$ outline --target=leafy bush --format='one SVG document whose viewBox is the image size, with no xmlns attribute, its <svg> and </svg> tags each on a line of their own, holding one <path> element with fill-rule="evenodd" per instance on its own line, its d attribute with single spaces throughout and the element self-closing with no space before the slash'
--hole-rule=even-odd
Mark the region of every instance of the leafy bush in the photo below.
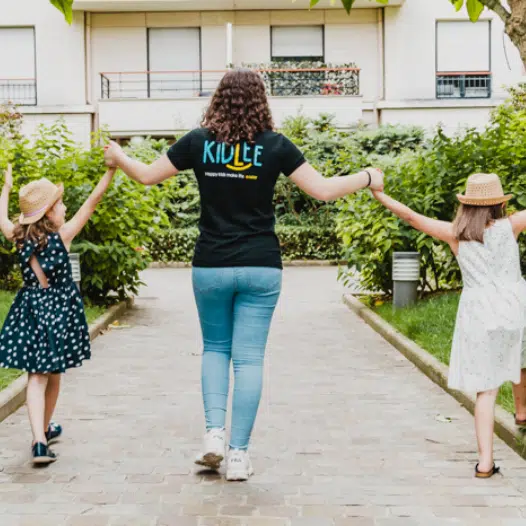
<svg viewBox="0 0 526 526">
<path fill-rule="evenodd" d="M 195 227 L 198 222 L 200 211 L 199 191 L 195 177 L 192 172 L 188 171 L 179 174 L 163 183 L 164 190 L 159 205 L 161 209 L 165 211 L 172 226 L 176 228 L 186 228 Z M 136 159 L 149 164 L 157 159 L 168 150 L 170 144 L 166 139 L 141 138 L 137 137 L 132 139 L 125 149 L 126 153 Z"/>
<path fill-rule="evenodd" d="M 381 155 L 397 155 L 406 150 L 416 150 L 421 147 L 424 141 L 424 129 L 414 126 L 403 126 L 385 125 L 373 130 L 358 131 L 353 135 L 360 148 L 366 153 L 375 153 Z"/>
<path fill-rule="evenodd" d="M 81 253 L 82 286 L 84 295 L 94 302 L 105 302 L 111 293 L 122 299 L 129 293 L 135 293 L 140 283 L 139 272 L 147 267 L 150 260 L 146 252 L 139 251 L 150 237 L 159 231 L 160 226 L 169 224 L 161 206 L 164 198 L 162 187 L 145 188 L 131 181 L 127 177 L 117 174 L 112 185 L 89 223 L 75 241 L 72 251 Z M 17 197 L 19 187 L 41 177 L 46 177 L 55 182 L 62 181 L 66 187 L 64 201 L 68 209 L 68 216 L 73 215 L 83 203 L 104 172 L 103 151 L 96 137 L 91 150 L 84 150 L 73 143 L 70 133 L 62 121 L 58 121 L 49 127 L 41 126 L 32 143 L 16 134 L 9 139 L 4 138 L 6 148 L 0 155 L 0 169 L 4 170 L 8 161 L 13 163 L 15 187 L 12 193 L 10 212 L 14 218 L 18 208 Z M 12 245 L 1 239 L 0 244 L 2 255 L 0 267 L 0 279 L 4 279 L 4 285 L 10 280 L 16 260 Z"/>
<path fill-rule="evenodd" d="M 283 257 L 286 260 L 340 260 L 340 244 L 334 230 L 313 227 L 277 226 L 276 231 L 281 244 Z M 153 260 L 166 263 L 171 262 L 187 262 L 191 261 L 195 244 L 198 236 L 198 228 L 187 228 L 185 229 L 171 229 L 163 232 L 153 239 L 148 247 Z"/>
<path fill-rule="evenodd" d="M 414 152 L 407 152 L 395 159 L 387 157 L 380 158 L 377 164 L 386 172 L 386 191 L 418 212 L 441 220 L 452 221 L 457 205 L 456 194 L 463 190 L 468 175 L 478 172 L 494 172 L 499 174 L 505 189 L 515 195 L 510 207 L 526 207 L 526 152 L 523 147 L 526 140 L 526 107 L 517 103 L 526 99 L 516 90 L 509 102 L 496 109 L 487 127 L 481 131 L 471 129 L 448 138 L 439 127 L 432 139 L 421 149 Z M 366 289 L 391 293 L 391 261 L 393 251 L 417 250 L 422 254 L 421 286 L 425 290 L 436 290 L 458 286 L 460 282 L 460 273 L 454 257 L 444 245 L 412 229 L 386 211 L 366 193 L 360 193 L 341 202 L 338 220 L 338 230 L 344 245 L 344 258 L 361 273 L 362 284 Z M 526 272 L 526 245 L 521 238 L 520 242 L 522 270 Z M 352 276 L 343 273 L 344 281 Z"/>
</svg>

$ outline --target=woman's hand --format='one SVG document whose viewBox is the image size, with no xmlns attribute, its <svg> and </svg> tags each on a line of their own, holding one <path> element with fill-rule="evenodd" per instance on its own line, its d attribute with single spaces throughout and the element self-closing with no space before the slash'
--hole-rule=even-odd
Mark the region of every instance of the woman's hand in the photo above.
<svg viewBox="0 0 526 526">
<path fill-rule="evenodd" d="M 377 191 L 381 192 L 384 188 L 384 175 L 382 171 L 376 168 L 367 168 L 367 172 L 371 177 L 371 181 L 369 187 L 373 192 Z"/>
<path fill-rule="evenodd" d="M 7 168 L 4 173 L 4 177 L 5 177 L 4 181 L 4 185 L 9 191 L 12 189 L 13 185 L 12 169 L 12 165 L 8 164 Z"/>
<path fill-rule="evenodd" d="M 107 166 L 113 168 L 118 168 L 120 159 L 125 155 L 121 147 L 115 141 L 110 141 L 108 145 L 104 147 L 104 156 L 105 162 Z"/>
</svg>

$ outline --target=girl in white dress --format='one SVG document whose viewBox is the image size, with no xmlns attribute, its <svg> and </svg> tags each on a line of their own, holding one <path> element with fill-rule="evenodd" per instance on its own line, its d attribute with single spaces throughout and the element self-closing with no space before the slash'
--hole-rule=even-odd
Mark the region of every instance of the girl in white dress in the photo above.
<svg viewBox="0 0 526 526">
<path fill-rule="evenodd" d="M 521 274 L 517 237 L 526 227 L 526 210 L 507 217 L 505 208 L 512 195 L 504 195 L 499 177 L 494 174 L 476 174 L 469 177 L 465 195 L 457 195 L 461 204 L 453 223 L 432 219 L 417 213 L 381 192 L 373 192 L 376 199 L 396 215 L 416 229 L 448 243 L 459 262 L 464 285 L 459 305 L 451 353 L 448 383 L 450 388 L 477 393 L 475 412 L 475 423 L 480 462 L 475 466 L 475 475 L 480 478 L 488 478 L 499 471 L 493 460 L 494 409 L 499 387 L 505 382 L 521 383 L 521 368 L 526 367 L 521 358 L 523 333 L 526 322 L 526 284 Z M 524 401 L 525 383 L 514 387 L 517 410 L 516 421 L 524 417 Z"/>
</svg>

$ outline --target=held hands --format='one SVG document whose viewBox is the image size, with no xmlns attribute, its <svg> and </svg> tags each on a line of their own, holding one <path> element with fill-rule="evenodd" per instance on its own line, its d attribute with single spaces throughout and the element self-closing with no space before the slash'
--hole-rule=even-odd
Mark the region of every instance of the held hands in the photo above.
<svg viewBox="0 0 526 526">
<path fill-rule="evenodd" d="M 371 177 L 371 181 L 369 187 L 373 192 L 383 191 L 384 187 L 384 175 L 382 171 L 376 168 L 367 168 L 367 172 Z"/>
<path fill-rule="evenodd" d="M 119 163 L 119 159 L 124 153 L 121 147 L 115 141 L 110 141 L 108 145 L 104 147 L 104 157 L 106 165 L 111 168 L 117 168 Z"/>
<path fill-rule="evenodd" d="M 12 164 L 8 164 L 7 168 L 4 173 L 5 178 L 4 181 L 4 186 L 9 190 L 11 190 L 13 186 L 12 168 Z"/>
</svg>

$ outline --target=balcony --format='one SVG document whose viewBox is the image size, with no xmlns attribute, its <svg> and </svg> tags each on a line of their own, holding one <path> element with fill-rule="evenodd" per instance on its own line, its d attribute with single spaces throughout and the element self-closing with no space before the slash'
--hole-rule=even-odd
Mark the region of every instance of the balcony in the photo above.
<svg viewBox="0 0 526 526">
<path fill-rule="evenodd" d="M 107 127 L 115 136 L 127 136 L 136 134 L 169 135 L 178 130 L 190 129 L 198 125 L 203 112 L 225 71 L 201 71 L 188 71 L 104 72 L 100 74 L 100 93 L 99 112 L 100 124 Z M 323 68 L 273 69 L 256 69 L 261 75 L 265 83 L 276 126 L 280 126 L 285 118 L 300 113 L 314 117 L 322 113 L 335 114 L 338 126 L 348 127 L 362 118 L 362 100 L 359 93 L 359 67 L 328 67 Z"/>
<path fill-rule="evenodd" d="M 491 98 L 491 82 L 492 80 L 490 72 L 438 72 L 436 79 L 436 97 L 439 99 L 460 99 Z"/>
<path fill-rule="evenodd" d="M 176 99 L 194 97 L 208 97 L 212 95 L 221 78 L 225 74 L 225 70 L 210 71 L 197 70 L 193 71 L 158 71 L 136 72 L 113 72 L 101 73 L 101 99 Z M 332 68 L 263 69 L 257 69 L 264 81 L 269 96 L 303 97 L 322 96 L 359 96 L 359 68 L 345 67 Z"/>
<path fill-rule="evenodd" d="M 74 10 L 119 12 L 128 11 L 204 11 L 208 10 L 217 11 L 250 10 L 307 10 L 309 6 L 309 0 L 299 0 L 295 2 L 283 0 L 75 0 L 73 6 Z M 315 9 L 342 9 L 341 1 L 321 0 Z M 383 4 L 368 0 L 356 0 L 352 8 L 382 8 Z M 405 0 L 389 0 L 389 6 L 401 6 Z"/>
<path fill-rule="evenodd" d="M 10 103 L 22 106 L 33 106 L 37 104 L 37 100 L 36 79 L 26 78 L 19 79 L 0 79 L 0 104 Z"/>
</svg>

